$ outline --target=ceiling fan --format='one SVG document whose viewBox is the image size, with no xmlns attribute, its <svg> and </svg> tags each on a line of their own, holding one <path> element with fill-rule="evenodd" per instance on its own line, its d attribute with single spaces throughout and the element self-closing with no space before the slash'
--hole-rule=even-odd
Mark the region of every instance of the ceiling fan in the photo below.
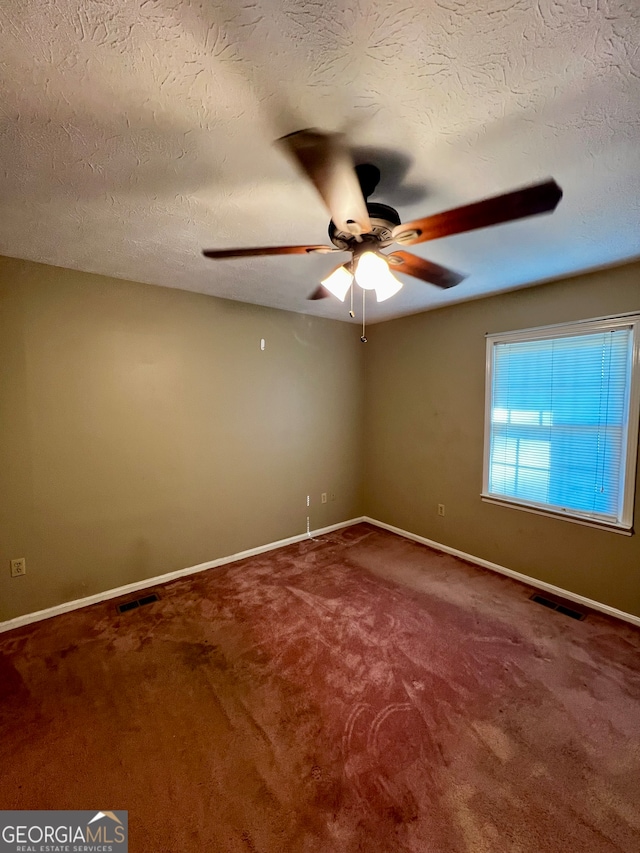
<svg viewBox="0 0 640 853">
<path fill-rule="evenodd" d="M 343 301 L 354 280 L 365 290 L 375 290 L 379 302 L 398 292 L 403 284 L 391 274 L 392 269 L 444 289 L 461 283 L 465 276 L 401 249 L 386 253 L 380 251 L 395 243 L 405 246 L 553 211 L 562 197 L 562 190 L 553 179 L 403 224 L 396 210 L 388 205 L 367 201 L 380 179 L 380 171 L 372 164 L 354 165 L 343 135 L 306 128 L 283 137 L 277 142 L 295 161 L 320 194 L 331 215 L 328 232 L 332 245 L 306 245 L 210 250 L 202 251 L 205 256 L 214 260 L 257 256 L 349 252 L 352 258 L 337 267 L 308 298 L 320 299 L 333 294 Z"/>
</svg>

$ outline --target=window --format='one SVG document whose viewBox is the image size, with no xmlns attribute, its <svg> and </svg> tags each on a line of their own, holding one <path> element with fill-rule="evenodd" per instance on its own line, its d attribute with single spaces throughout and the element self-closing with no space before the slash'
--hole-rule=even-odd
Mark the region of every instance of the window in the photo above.
<svg viewBox="0 0 640 853">
<path fill-rule="evenodd" d="M 640 396 L 640 313 L 621 317 L 487 336 L 487 374 L 483 498 L 623 532 L 632 528 Z"/>
</svg>

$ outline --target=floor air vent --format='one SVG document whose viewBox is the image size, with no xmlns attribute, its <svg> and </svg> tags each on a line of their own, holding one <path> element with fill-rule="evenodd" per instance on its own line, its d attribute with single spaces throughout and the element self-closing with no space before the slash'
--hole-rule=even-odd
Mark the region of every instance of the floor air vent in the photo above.
<svg viewBox="0 0 640 853">
<path fill-rule="evenodd" d="M 563 614 L 571 618 L 581 621 L 585 619 L 586 613 L 568 606 L 562 603 L 536 593 L 530 596 L 530 600 Z"/>
<path fill-rule="evenodd" d="M 116 609 L 121 614 L 140 607 L 146 605 L 150 604 L 159 600 L 159 596 L 157 594 L 153 593 L 136 600 L 130 601 L 117 605 Z"/>
</svg>

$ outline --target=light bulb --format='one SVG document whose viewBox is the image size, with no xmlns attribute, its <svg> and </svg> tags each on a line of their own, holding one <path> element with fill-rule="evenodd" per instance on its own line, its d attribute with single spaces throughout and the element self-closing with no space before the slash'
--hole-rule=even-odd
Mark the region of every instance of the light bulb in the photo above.
<svg viewBox="0 0 640 853">
<path fill-rule="evenodd" d="M 328 291 L 343 302 L 353 280 L 353 275 L 342 265 L 335 270 L 325 279 L 321 283 Z"/>
<path fill-rule="evenodd" d="M 360 287 L 367 290 L 375 289 L 378 302 L 384 301 L 392 296 L 402 288 L 402 283 L 391 274 L 387 262 L 383 257 L 372 252 L 365 252 L 359 258 L 355 276 L 356 280 Z"/>
</svg>

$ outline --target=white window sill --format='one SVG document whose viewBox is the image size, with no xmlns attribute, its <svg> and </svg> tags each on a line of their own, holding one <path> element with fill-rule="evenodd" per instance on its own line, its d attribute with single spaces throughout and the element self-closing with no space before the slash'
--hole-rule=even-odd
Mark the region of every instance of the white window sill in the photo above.
<svg viewBox="0 0 640 853">
<path fill-rule="evenodd" d="M 569 514 L 569 512 L 550 510 L 495 496 L 482 493 L 480 498 L 485 502 L 552 518 L 570 522 L 628 536 L 633 535 L 633 530 L 631 526 L 619 523 L 600 521 L 596 519 L 578 515 Z"/>
</svg>

